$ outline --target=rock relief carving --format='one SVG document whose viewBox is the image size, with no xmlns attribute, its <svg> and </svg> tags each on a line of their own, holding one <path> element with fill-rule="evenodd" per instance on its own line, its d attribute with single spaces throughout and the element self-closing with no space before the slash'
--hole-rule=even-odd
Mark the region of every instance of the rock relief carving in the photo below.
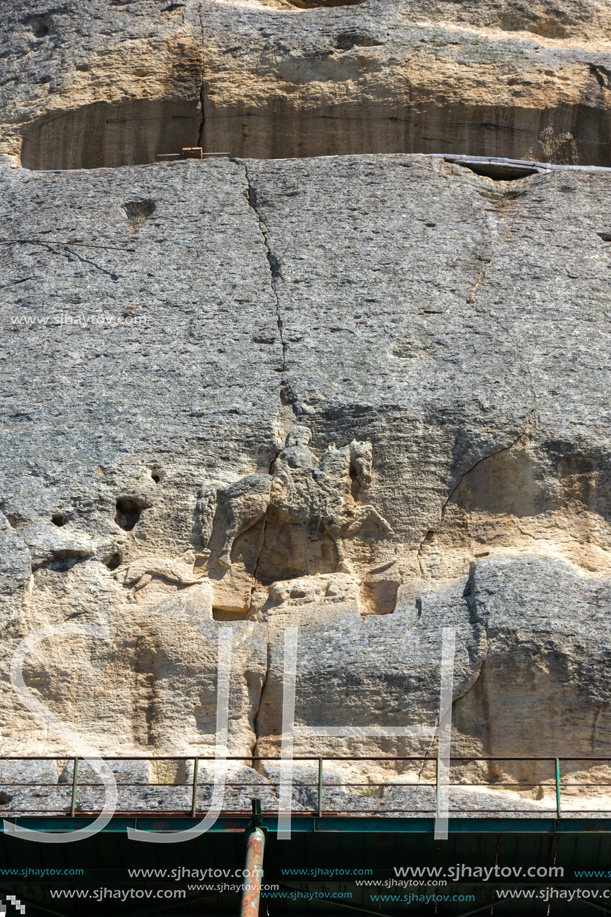
<svg viewBox="0 0 611 917">
<path fill-rule="evenodd" d="M 336 573 L 296 579 L 274 583 L 269 589 L 269 603 L 276 605 L 297 605 L 353 602 L 358 608 L 358 588 L 359 582 L 357 578 L 348 574 Z"/>
<path fill-rule="evenodd" d="M 270 625 L 282 628 L 289 625 L 305 625 L 319 621 L 345 618 L 351 615 L 358 617 L 361 612 L 360 603 L 360 579 L 354 575 L 343 573 L 331 573 L 297 578 L 274 583 L 269 588 L 266 600 L 261 610 Z M 252 603 L 256 608 L 257 596 Z"/>
<path fill-rule="evenodd" d="M 200 537 L 204 553 L 185 555 L 181 560 L 156 557 L 137 559 L 116 571 L 116 576 L 131 593 L 132 601 L 149 604 L 178 595 L 186 602 L 196 602 L 205 583 L 207 614 L 226 620 L 225 615 L 266 617 L 277 606 L 291 607 L 302 605 L 339 610 L 340 606 L 386 613 L 394 608 L 394 599 L 389 601 L 386 595 L 396 596 L 397 544 L 391 525 L 364 497 L 372 482 L 373 452 L 371 443 L 354 440 L 341 449 L 332 444 L 319 459 L 310 447 L 311 431 L 301 424 L 290 431 L 269 474 L 251 474 L 226 487 L 204 484 L 198 495 L 195 513 L 195 534 Z M 381 601 L 370 600 L 376 589 Z"/>
<path fill-rule="evenodd" d="M 340 572 L 353 573 L 344 549 L 343 540 L 359 531 L 370 521 L 377 526 L 382 539 L 390 539 L 393 535 L 392 527 L 371 504 L 359 502 L 354 496 L 354 481 L 360 491 L 365 490 L 372 483 L 373 450 L 370 442 L 353 441 L 344 448 L 336 448 L 333 443 L 319 461 L 310 449 L 311 431 L 301 424 L 290 431 L 271 474 L 253 474 L 241 479 L 223 490 L 203 487 L 198 500 L 197 512 L 204 548 L 208 547 L 213 529 L 218 503 L 221 497 L 227 523 L 218 563 L 228 570 L 232 565 L 232 550 L 236 539 L 271 513 L 283 524 L 308 526 L 310 530 L 316 527 L 330 537 L 335 547 Z"/>
</svg>

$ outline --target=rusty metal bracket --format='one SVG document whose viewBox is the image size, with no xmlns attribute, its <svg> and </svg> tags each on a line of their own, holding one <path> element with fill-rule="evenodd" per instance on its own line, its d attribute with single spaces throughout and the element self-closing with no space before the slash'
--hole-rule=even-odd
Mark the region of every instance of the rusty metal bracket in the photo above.
<svg viewBox="0 0 611 917">
<path fill-rule="evenodd" d="M 247 839 L 247 844 L 244 874 L 244 882 L 241 907 L 241 917 L 259 917 L 259 909 L 263 868 L 263 860 L 265 844 L 265 835 L 261 827 L 261 801 L 252 799 L 252 806 L 253 816 Z"/>
</svg>

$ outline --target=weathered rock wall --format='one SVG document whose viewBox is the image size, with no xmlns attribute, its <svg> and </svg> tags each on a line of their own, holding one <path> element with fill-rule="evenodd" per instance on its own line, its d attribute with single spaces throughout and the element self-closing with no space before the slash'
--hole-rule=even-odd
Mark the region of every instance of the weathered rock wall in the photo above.
<svg viewBox="0 0 611 917">
<path fill-rule="evenodd" d="M 31 0 L 25 8 L 15 0 L 5 0 L 0 38 L 6 76 L 0 89 L 2 154 L 33 169 L 89 168 L 155 162 L 158 155 L 193 146 L 242 157 L 275 158 L 360 153 L 466 153 L 609 166 L 609 89 L 611 85 L 611 17 L 604 3 L 505 0 L 501 3 L 460 3 L 423 0 L 368 0 L 359 4 L 294 2 L 287 0 L 188 0 L 178 3 L 153 0 L 114 3 L 109 0 L 70 1 L 59 6 L 49 0 Z"/>
<path fill-rule="evenodd" d="M 32 651 L 25 665 L 26 682 L 39 699 L 106 753 L 211 753 L 215 723 L 217 633 L 230 625 L 236 631 L 229 729 L 231 754 L 277 753 L 284 626 L 299 623 L 297 718 L 302 725 L 434 725 L 438 715 L 441 626 L 457 628 L 453 748 L 471 754 L 605 754 L 608 750 L 608 597 L 610 569 L 607 287 L 611 217 L 606 174 L 552 172 L 505 184 L 426 157 L 398 155 L 266 162 L 239 159 L 45 175 L 2 167 L 2 454 L 0 470 L 3 701 L 0 731 L 10 751 L 68 753 L 69 749 L 31 717 L 8 685 L 9 659 L 22 638 L 42 627 L 63 623 L 109 624 L 109 642 L 88 636 L 52 637 Z M 433 748 L 430 739 L 298 739 L 299 752 L 408 754 Z M 235 516 L 239 523 L 225 564 L 226 534 Z M 298 444 L 285 435 L 307 427 Z"/>
</svg>

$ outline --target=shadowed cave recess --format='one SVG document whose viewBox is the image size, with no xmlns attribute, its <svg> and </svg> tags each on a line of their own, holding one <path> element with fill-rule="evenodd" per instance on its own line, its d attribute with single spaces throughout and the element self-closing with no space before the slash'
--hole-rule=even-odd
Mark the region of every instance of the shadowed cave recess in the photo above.
<svg viewBox="0 0 611 917">
<path fill-rule="evenodd" d="M 564 165 L 611 166 L 611 123 L 607 116 L 608 68 L 599 62 L 554 58 L 561 48 L 540 48 L 532 40 L 542 23 L 522 11 L 511 28 L 525 29 L 518 46 L 505 37 L 492 40 L 485 29 L 462 31 L 461 18 L 455 32 L 430 33 L 431 23 L 407 22 L 396 33 L 397 23 L 377 19 L 380 10 L 364 0 L 266 0 L 256 12 L 262 18 L 227 20 L 235 32 L 235 45 L 223 31 L 217 39 L 213 20 L 207 37 L 205 15 L 203 49 L 200 36 L 190 38 L 180 53 L 171 46 L 172 65 L 158 86 L 130 88 L 126 98 L 92 101 L 76 94 L 73 102 L 34 113 L 21 128 L 21 166 L 31 170 L 70 170 L 140 165 L 179 155 L 186 148 L 243 158 L 278 159 L 361 154 L 452 154 L 540 161 Z M 481 90 L 498 55 L 495 91 Z M 455 48 L 464 43 L 464 56 L 474 55 L 472 72 Z M 574 67 L 580 76 L 570 92 L 566 84 Z M 549 58 L 549 70 L 537 53 L 541 49 Z M 540 81 L 551 86 L 544 93 L 536 90 Z M 61 27 L 51 18 L 51 35 Z M 509 28 L 501 16 L 499 29 Z"/>
<path fill-rule="evenodd" d="M 131 101 L 120 104 L 96 103 L 33 123 L 24 134 L 21 159 L 23 167 L 32 170 L 67 170 L 125 166 L 157 162 L 162 154 L 179 154 L 184 147 L 201 147 L 205 153 L 226 153 L 235 157 L 271 159 L 378 153 L 464 154 L 575 165 L 610 166 L 611 124 L 600 111 L 581 105 L 539 110 L 514 107 L 482 107 L 423 105 L 417 108 L 391 111 L 360 101 L 350 108 L 304 109 L 289 96 L 260 109 L 245 106 L 241 111 L 211 110 L 203 121 L 199 101 Z"/>
</svg>

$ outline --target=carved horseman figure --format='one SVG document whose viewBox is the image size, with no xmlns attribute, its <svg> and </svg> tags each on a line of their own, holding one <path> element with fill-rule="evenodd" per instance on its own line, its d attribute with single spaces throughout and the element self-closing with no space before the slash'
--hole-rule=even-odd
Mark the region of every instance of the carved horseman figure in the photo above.
<svg viewBox="0 0 611 917">
<path fill-rule="evenodd" d="M 270 489 L 270 505 L 286 507 L 288 512 L 298 512 L 297 504 L 302 501 L 310 489 L 309 480 L 314 469 L 318 469 L 318 459 L 310 449 L 308 445 L 311 440 L 311 431 L 306 426 L 298 425 L 287 434 L 284 447 L 278 456 L 274 465 L 273 478 Z M 304 521 L 307 521 L 307 508 L 305 512 Z"/>
<path fill-rule="evenodd" d="M 284 448 L 276 459 L 274 474 L 279 474 L 288 470 L 309 468 L 318 466 L 318 461 L 315 455 L 308 447 L 311 440 L 311 431 L 305 426 L 297 425 L 287 434 Z"/>
<path fill-rule="evenodd" d="M 368 521 L 373 521 L 380 529 L 383 538 L 393 535 L 391 526 L 371 505 L 359 503 L 352 495 L 353 478 L 363 490 L 372 482 L 372 443 L 352 442 L 341 450 L 332 446 L 319 463 L 308 447 L 312 432 L 305 426 L 296 426 L 287 435 L 284 448 L 278 457 L 273 474 L 256 474 L 245 477 L 223 491 L 208 487 L 201 490 L 196 512 L 205 548 L 211 536 L 218 496 L 221 495 L 228 523 L 219 563 L 228 569 L 231 565 L 231 551 L 236 538 L 261 520 L 272 508 L 280 521 L 292 524 L 316 524 L 327 532 L 335 544 L 340 571 L 350 572 L 342 543 L 344 538 L 358 531 Z"/>
</svg>

